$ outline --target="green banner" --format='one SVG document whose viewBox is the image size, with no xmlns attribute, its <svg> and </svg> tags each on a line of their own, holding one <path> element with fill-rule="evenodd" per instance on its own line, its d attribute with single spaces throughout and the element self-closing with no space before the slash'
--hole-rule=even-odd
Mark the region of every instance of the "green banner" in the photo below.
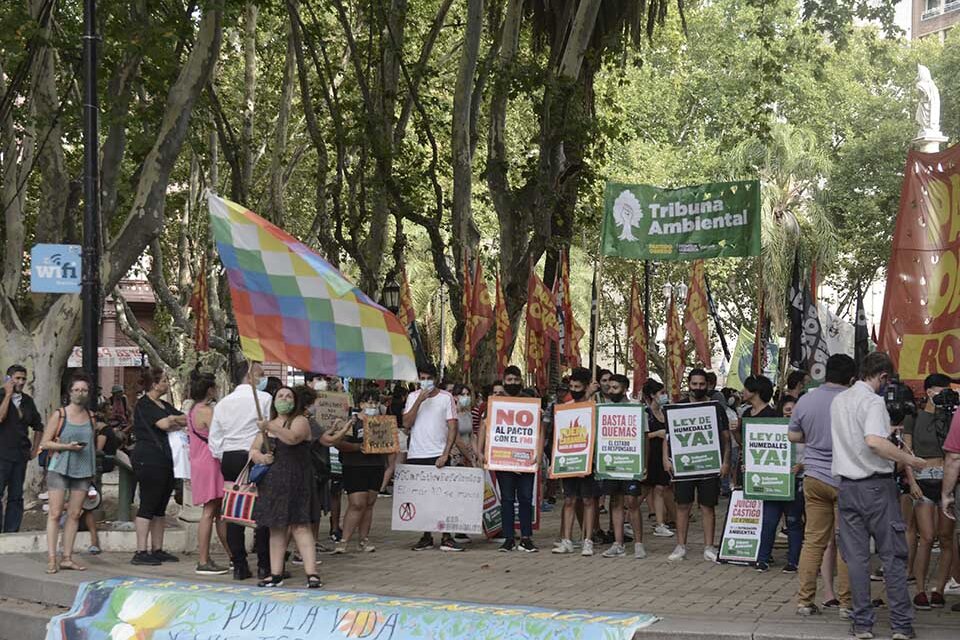
<svg viewBox="0 0 960 640">
<path fill-rule="evenodd" d="M 667 260 L 692 260 L 704 258 L 758 256 L 761 249 L 760 189 L 758 180 L 714 183 L 674 189 L 665 189 L 649 185 L 636 185 L 608 182 L 605 191 L 602 236 L 602 255 L 634 259 Z"/>
<path fill-rule="evenodd" d="M 749 499 L 784 501 L 792 501 L 795 496 L 795 485 L 794 476 L 791 472 L 794 461 L 794 451 L 788 437 L 789 418 L 744 418 L 744 496 Z"/>
<path fill-rule="evenodd" d="M 722 466 L 719 432 L 718 404 L 712 402 L 666 405 L 665 410 L 673 475 L 678 479 L 695 476 L 719 475 Z"/>
<path fill-rule="evenodd" d="M 595 476 L 602 479 L 633 480 L 642 480 L 646 475 L 644 454 L 646 447 L 646 409 L 644 405 L 623 403 L 597 404 L 596 411 L 596 447 Z"/>
</svg>

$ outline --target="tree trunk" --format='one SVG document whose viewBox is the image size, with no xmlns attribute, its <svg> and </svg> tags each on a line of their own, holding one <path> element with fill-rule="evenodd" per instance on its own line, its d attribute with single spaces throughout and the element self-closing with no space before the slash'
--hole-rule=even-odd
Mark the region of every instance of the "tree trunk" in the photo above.
<svg viewBox="0 0 960 640">
<path fill-rule="evenodd" d="M 249 191 L 253 179 L 254 157 L 253 141 L 257 75 L 257 57 L 256 53 L 258 9 L 256 2 L 249 1 L 246 5 L 244 17 L 244 38 L 243 42 L 244 62 L 244 71 L 243 116 L 240 134 L 240 187 L 243 198 L 240 202 L 248 206 Z"/>
<path fill-rule="evenodd" d="M 270 221 L 279 226 L 283 227 L 284 212 L 283 197 L 286 147 L 289 131 L 290 114 L 291 110 L 296 59 L 294 49 L 294 42 L 289 21 L 287 21 L 287 42 L 281 86 L 281 92 L 277 119 L 274 135 L 274 142 L 271 154 L 270 183 L 266 216 Z"/>
</svg>

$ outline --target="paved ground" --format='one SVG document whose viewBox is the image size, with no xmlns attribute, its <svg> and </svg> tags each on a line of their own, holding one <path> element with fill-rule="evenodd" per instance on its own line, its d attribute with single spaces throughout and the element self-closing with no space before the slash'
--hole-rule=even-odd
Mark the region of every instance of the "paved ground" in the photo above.
<svg viewBox="0 0 960 640">
<path fill-rule="evenodd" d="M 370 554 L 324 555 L 321 570 L 325 589 L 498 604 L 521 604 L 566 609 L 619 610 L 653 613 L 664 617 L 664 622 L 654 627 L 716 629 L 719 637 L 725 624 L 754 625 L 783 630 L 782 636 L 845 637 L 848 626 L 833 613 L 805 620 L 795 616 L 796 576 L 780 574 L 779 565 L 764 575 L 744 567 L 711 564 L 702 560 L 702 540 L 699 521 L 693 523 L 689 559 L 679 563 L 668 563 L 666 557 L 676 543 L 674 538 L 654 538 L 649 528 L 644 537 L 650 556 L 644 560 L 627 558 L 609 559 L 599 557 L 558 556 L 548 553 L 559 527 L 559 512 L 544 514 L 544 529 L 535 536 L 542 549 L 538 554 L 498 553 L 493 542 L 476 541 L 463 553 L 444 553 L 439 550 L 416 552 L 409 550 L 417 535 L 390 532 L 388 505 L 380 505 L 371 538 L 378 550 Z M 118 574 L 206 581 L 230 581 L 230 577 L 208 578 L 193 575 L 195 557 L 185 556 L 179 564 L 167 564 L 160 568 L 129 566 L 129 555 L 110 554 L 94 557 L 79 556 L 96 574 Z M 948 596 L 948 609 L 917 613 L 918 630 L 940 637 L 960 638 L 960 614 L 949 612 L 949 606 L 960 599 Z M 299 586 L 304 578 L 301 567 L 291 567 L 295 578 L 286 586 Z M 881 611 L 878 631 L 886 629 L 886 611 Z M 874 583 L 876 597 L 885 598 L 881 583 Z M 31 556 L 40 572 L 44 558 Z M 783 558 L 783 549 L 774 551 L 778 559 Z"/>
</svg>

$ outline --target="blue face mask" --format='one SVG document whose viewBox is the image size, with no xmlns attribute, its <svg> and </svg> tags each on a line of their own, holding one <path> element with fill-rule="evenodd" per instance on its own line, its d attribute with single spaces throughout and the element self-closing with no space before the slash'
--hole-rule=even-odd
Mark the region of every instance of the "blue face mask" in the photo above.
<svg viewBox="0 0 960 640">
<path fill-rule="evenodd" d="M 257 390 L 260 391 L 265 391 L 268 381 L 266 377 L 261 377 L 263 378 L 260 378 L 256 386 Z"/>
</svg>

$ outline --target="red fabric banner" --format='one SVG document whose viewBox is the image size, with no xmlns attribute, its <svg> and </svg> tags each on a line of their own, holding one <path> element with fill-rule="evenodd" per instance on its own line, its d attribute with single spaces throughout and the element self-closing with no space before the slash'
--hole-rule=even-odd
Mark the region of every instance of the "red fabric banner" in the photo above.
<svg viewBox="0 0 960 640">
<path fill-rule="evenodd" d="M 711 352 L 709 340 L 708 311 L 708 305 L 705 282 L 704 265 L 704 260 L 695 260 L 691 268 L 691 279 L 687 294 L 684 325 L 694 342 L 696 349 L 696 355 L 702 365 L 709 369 L 711 365 Z"/>
<path fill-rule="evenodd" d="M 631 359 L 633 374 L 632 389 L 634 394 L 638 397 L 642 386 L 649 377 L 646 328 L 639 292 L 639 287 L 635 277 L 631 286 L 628 320 L 627 346 Z"/>
</svg>

